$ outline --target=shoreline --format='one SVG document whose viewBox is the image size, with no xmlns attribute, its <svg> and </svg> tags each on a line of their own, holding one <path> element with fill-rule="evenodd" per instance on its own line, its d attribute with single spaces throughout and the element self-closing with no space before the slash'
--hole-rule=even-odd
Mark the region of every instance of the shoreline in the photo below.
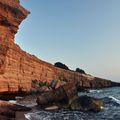
<svg viewBox="0 0 120 120">
<path fill-rule="evenodd" d="M 26 106 L 31 105 L 33 105 L 31 104 L 36 102 L 35 98 L 36 99 L 38 95 L 39 97 L 39 94 L 34 94 L 30 95 L 24 95 L 23 98 L 22 98 L 18 100 L 16 100 L 17 102 L 15 103 Z M 17 118 L 13 118 L 13 119 L 12 118 L 8 120 L 26 120 L 28 119 L 25 118 L 25 114 L 27 113 L 38 112 L 40 110 L 39 106 L 38 106 L 34 104 L 34 105 L 30 107 L 32 108 L 31 111 L 25 112 L 16 112 L 16 116 L 15 117 Z M 0 120 L 5 120 L 5 116 L 0 115 Z M 109 89 L 110 88 L 106 88 L 102 89 L 99 89 L 100 90 L 105 91 Z M 89 92 L 89 93 L 93 93 L 93 94 L 96 92 L 91 92 L 93 91 Z M 111 89 L 113 88 L 117 88 L 115 87 L 111 87 Z M 93 89 L 97 91 L 98 89 L 97 89 Z M 79 94 L 81 93 L 80 91 Z M 84 93 L 83 91 L 82 93 Z M 87 92 L 86 94 L 88 94 Z M 8 98 L 7 99 L 8 101 Z"/>
</svg>

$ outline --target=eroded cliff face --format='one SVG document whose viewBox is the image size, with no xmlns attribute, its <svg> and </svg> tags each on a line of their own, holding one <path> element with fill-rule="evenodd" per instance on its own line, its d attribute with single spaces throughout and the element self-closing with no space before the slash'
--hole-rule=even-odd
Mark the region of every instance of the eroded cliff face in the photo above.
<svg viewBox="0 0 120 120">
<path fill-rule="evenodd" d="M 20 5 L 16 0 L 0 0 L 0 92 L 16 92 L 20 90 L 25 91 L 30 91 L 31 89 L 31 81 L 33 80 L 48 81 L 48 82 L 52 80 L 57 78 L 61 81 L 79 81 L 80 86 L 85 87 L 91 87 L 95 88 L 100 87 L 104 87 L 111 86 L 112 82 L 111 81 L 107 81 L 103 79 L 99 79 L 91 76 L 78 73 L 57 68 L 50 64 L 39 59 L 32 55 L 31 55 L 20 49 L 20 47 L 14 43 L 14 37 L 17 32 L 19 26 L 22 21 L 26 18 L 29 13 L 28 11 L 21 6 Z M 62 83 L 60 82 L 58 86 Z M 98 80 L 99 82 L 96 81 Z"/>
<path fill-rule="evenodd" d="M 19 3 L 14 0 L 0 0 L 0 92 L 8 91 L 13 89 L 13 91 L 16 91 L 18 89 L 17 87 L 19 83 L 18 84 L 18 79 L 16 79 L 17 71 L 17 65 L 15 69 L 16 61 L 19 61 L 19 56 L 17 56 L 18 50 L 20 54 L 20 48 L 16 45 L 14 43 L 14 37 L 17 32 L 18 28 L 18 27 L 23 20 L 25 19 L 29 12 L 19 5 Z M 15 57 L 16 55 L 16 59 Z"/>
</svg>

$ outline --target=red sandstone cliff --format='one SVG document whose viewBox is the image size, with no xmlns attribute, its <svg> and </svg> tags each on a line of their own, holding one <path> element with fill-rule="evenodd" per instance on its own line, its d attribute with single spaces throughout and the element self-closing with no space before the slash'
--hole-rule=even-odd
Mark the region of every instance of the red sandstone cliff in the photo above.
<svg viewBox="0 0 120 120">
<path fill-rule="evenodd" d="M 57 68 L 50 64 L 41 60 L 40 60 L 34 56 L 29 54 L 22 50 L 19 46 L 14 43 L 14 37 L 17 32 L 19 26 L 22 21 L 26 18 L 29 13 L 26 9 L 24 9 L 18 2 L 14 2 L 17 0 L 0 0 L 0 92 L 15 92 L 21 89 L 24 91 L 30 91 L 31 87 L 31 81 L 36 79 L 37 80 L 46 81 L 50 81 L 54 79 L 58 78 L 62 81 L 66 80 L 67 81 L 78 81 L 80 82 L 80 86 L 85 87 L 93 88 L 104 87 L 112 86 L 114 84 L 110 81 L 109 81 L 87 75 L 85 75 L 78 73 Z"/>
</svg>

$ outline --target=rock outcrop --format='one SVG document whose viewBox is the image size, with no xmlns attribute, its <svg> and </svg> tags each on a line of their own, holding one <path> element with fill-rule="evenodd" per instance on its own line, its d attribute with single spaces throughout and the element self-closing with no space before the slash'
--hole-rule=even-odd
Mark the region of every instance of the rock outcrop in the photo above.
<svg viewBox="0 0 120 120">
<path fill-rule="evenodd" d="M 36 101 L 39 107 L 46 110 L 51 110 L 62 109 L 66 108 L 64 109 L 76 110 L 85 111 L 83 112 L 91 111 L 98 112 L 102 110 L 104 106 L 104 104 L 102 100 L 92 97 L 86 96 L 87 95 L 82 96 L 78 96 L 78 92 L 76 86 L 76 84 L 75 84 L 71 82 L 72 83 L 68 83 L 65 85 L 61 86 L 58 88 L 52 91 L 46 92 L 47 93 L 42 93 L 42 94 L 38 96 Z"/>
<path fill-rule="evenodd" d="M 99 112 L 100 111 L 104 108 L 104 104 L 103 101 L 102 101 L 99 99 L 92 97 L 91 97 L 84 95 L 85 96 L 81 96 L 74 100 L 72 102 L 70 106 L 71 109 L 74 110 L 79 110 L 85 112 L 91 111 L 95 112 Z"/>
<path fill-rule="evenodd" d="M 94 77 L 87 75 L 82 74 L 71 71 L 65 70 L 58 68 L 57 68 L 50 64 L 41 60 L 34 56 L 29 54 L 22 50 L 19 46 L 14 43 L 14 37 L 17 32 L 19 26 L 22 21 L 26 18 L 29 13 L 29 12 L 20 5 L 18 1 L 17 3 L 16 0 L 0 0 L 0 93 L 6 92 L 10 92 L 25 91 L 30 91 L 31 89 L 31 81 L 34 80 L 46 81 L 50 81 L 56 78 L 60 80 L 59 84 L 58 86 L 65 82 L 72 81 L 79 81 L 79 85 L 83 87 L 90 88 L 106 87 L 114 85 L 118 85 L 117 84 L 113 84 L 113 82 L 104 80 L 105 79 L 98 79 Z"/>
<path fill-rule="evenodd" d="M 12 120 L 10 118 L 15 118 L 16 114 L 17 111 L 21 112 L 30 111 L 31 109 L 31 108 L 16 104 L 11 103 L 6 101 L 1 101 L 0 99 L 0 119 L 3 120 L 9 120 L 7 119 Z M 2 119 L 1 116 L 1 115 L 7 117 L 9 118 L 7 118 Z"/>
</svg>

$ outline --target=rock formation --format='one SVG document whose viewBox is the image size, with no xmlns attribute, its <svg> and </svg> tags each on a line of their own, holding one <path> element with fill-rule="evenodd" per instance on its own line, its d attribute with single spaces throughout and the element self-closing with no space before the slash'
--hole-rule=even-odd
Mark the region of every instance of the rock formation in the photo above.
<svg viewBox="0 0 120 120">
<path fill-rule="evenodd" d="M 41 109 L 44 109 L 49 111 L 50 110 L 67 109 L 73 110 L 77 110 L 85 112 L 91 111 L 98 112 L 102 110 L 104 106 L 104 104 L 102 100 L 92 97 L 86 96 L 87 95 L 82 96 L 78 96 L 78 92 L 76 88 L 76 84 L 75 84 L 71 82 L 72 83 L 68 83 L 65 85 L 61 86 L 58 88 L 52 91 L 46 92 L 47 93 L 42 93 L 42 94 L 38 96 L 36 101 L 38 105 Z"/>
<path fill-rule="evenodd" d="M 1 101 L 0 99 L 0 120 L 11 120 L 10 118 L 15 118 L 16 114 L 17 111 L 21 112 L 30 111 L 31 109 L 31 108 L 16 104 L 5 101 Z M 6 118 L 2 119 L 1 116 L 1 115 L 7 117 L 9 118 Z"/>
<path fill-rule="evenodd" d="M 15 0 L 0 0 L 0 93 L 7 92 L 16 92 L 20 90 L 25 91 L 30 91 L 31 89 L 31 81 L 34 80 L 46 81 L 50 81 L 56 78 L 60 80 L 59 85 L 63 83 L 61 81 L 69 82 L 67 81 L 79 81 L 79 85 L 83 87 L 90 88 L 106 87 L 116 85 L 118 84 L 113 84 L 113 82 L 98 78 L 87 75 L 82 74 L 71 71 L 65 70 L 58 68 L 57 68 L 50 64 L 41 60 L 34 56 L 29 54 L 22 50 L 19 46 L 14 43 L 14 37 L 17 32 L 19 26 L 22 21 L 26 18 L 29 13 L 26 9 L 25 9 Z"/>
</svg>

